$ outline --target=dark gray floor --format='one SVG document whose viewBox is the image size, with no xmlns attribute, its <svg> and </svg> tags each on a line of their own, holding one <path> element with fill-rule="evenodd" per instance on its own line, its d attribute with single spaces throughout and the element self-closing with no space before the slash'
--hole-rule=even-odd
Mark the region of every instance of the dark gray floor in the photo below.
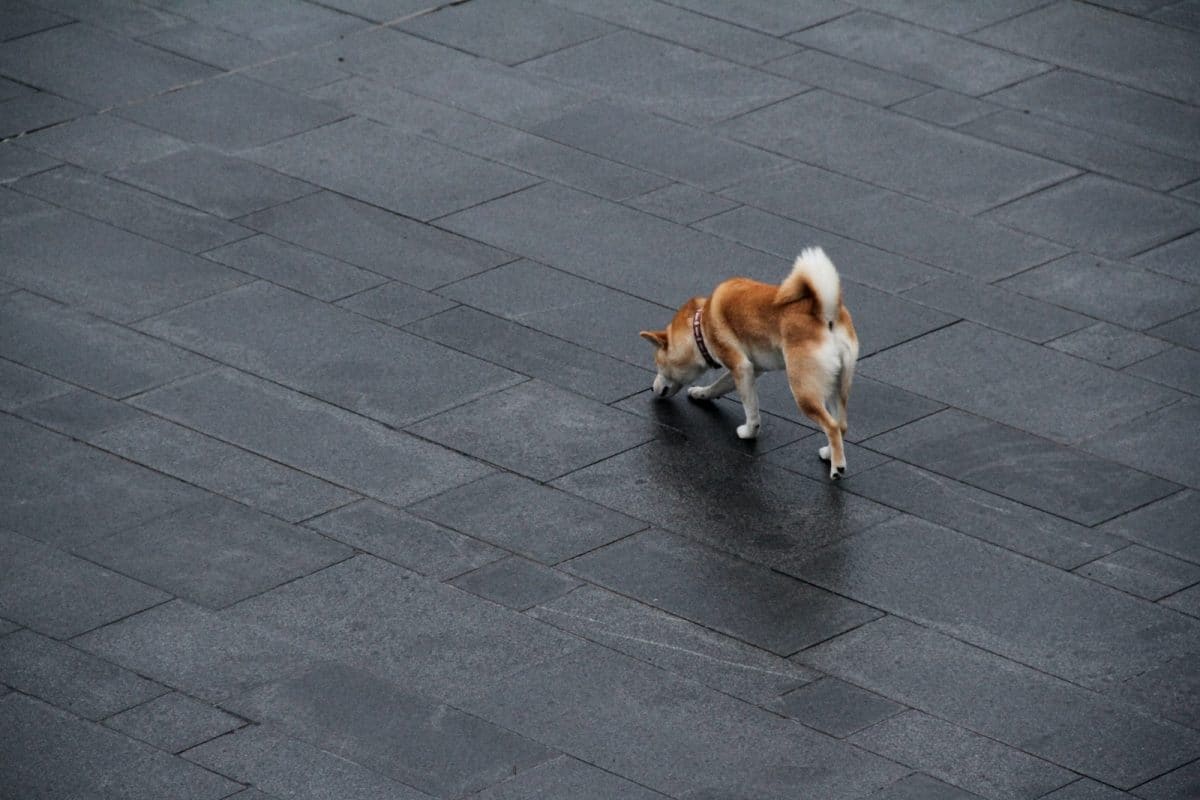
<svg viewBox="0 0 1200 800">
<path fill-rule="evenodd" d="M 0 0 L 0 757 L 0 798 L 447 800 L 855 800 L 1200 799 L 1200 1 L 1190 0 L 471 0 L 429 10 L 424 0 Z M 675 305 L 736 273 L 777 281 L 804 245 L 823 245 L 838 264 L 862 340 L 844 483 L 830 485 L 815 452 L 824 440 L 797 411 L 779 374 L 762 379 L 765 428 L 757 445 L 737 441 L 738 404 L 650 400 L 651 354 L 636 332 L 664 324 Z"/>
</svg>

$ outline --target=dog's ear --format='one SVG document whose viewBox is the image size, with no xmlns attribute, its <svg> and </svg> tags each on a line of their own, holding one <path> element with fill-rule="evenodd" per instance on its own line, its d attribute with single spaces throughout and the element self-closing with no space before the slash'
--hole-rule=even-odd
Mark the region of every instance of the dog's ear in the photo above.
<svg viewBox="0 0 1200 800">
<path fill-rule="evenodd" d="M 668 339 L 666 331 L 642 331 L 638 334 L 643 338 L 650 342 L 660 349 L 665 349 L 668 345 Z"/>
</svg>

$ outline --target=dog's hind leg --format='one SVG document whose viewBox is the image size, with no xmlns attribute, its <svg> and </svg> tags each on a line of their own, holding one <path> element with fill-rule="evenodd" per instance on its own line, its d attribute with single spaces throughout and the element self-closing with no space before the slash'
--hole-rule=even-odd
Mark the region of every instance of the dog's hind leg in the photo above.
<svg viewBox="0 0 1200 800">
<path fill-rule="evenodd" d="M 840 392 L 837 397 L 841 407 L 839 411 L 842 418 L 836 419 L 826 408 L 825 403 L 829 388 L 828 381 L 820 379 L 823 372 L 819 364 L 804 358 L 800 361 L 788 360 L 787 371 L 790 388 L 801 412 L 820 425 L 827 437 L 828 444 L 819 449 L 819 457 L 830 462 L 830 478 L 836 480 L 845 475 L 846 467 L 843 438 L 845 406 Z"/>
<path fill-rule="evenodd" d="M 735 388 L 735 382 L 731 371 L 726 370 L 711 384 L 707 386 L 694 386 L 689 388 L 688 392 L 689 398 L 700 400 L 715 399 L 724 396 Z"/>
</svg>

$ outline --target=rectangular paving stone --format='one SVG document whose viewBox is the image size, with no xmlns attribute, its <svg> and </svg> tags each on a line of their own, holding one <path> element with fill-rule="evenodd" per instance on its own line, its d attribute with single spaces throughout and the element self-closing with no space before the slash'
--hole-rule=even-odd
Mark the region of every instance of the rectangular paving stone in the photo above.
<svg viewBox="0 0 1200 800">
<path fill-rule="evenodd" d="M 94 796 L 98 785 L 113 796 L 142 800 L 167 796 L 185 796 L 199 800 L 219 800 L 242 788 L 239 784 L 156 749 L 18 694 L 13 694 L 0 701 L 0 759 L 6 766 L 6 790 L 14 795 L 54 798 Z"/>
<path fill-rule="evenodd" d="M 1091 324 L 1088 317 L 1007 290 L 1012 284 L 1006 282 L 1002 287 L 981 283 L 962 276 L 938 277 L 903 293 L 904 298 L 912 300 L 1036 343 L 1043 343 Z"/>
<path fill-rule="evenodd" d="M 210 608 L 222 608 L 287 581 L 311 573 L 351 556 L 354 551 L 304 528 L 294 527 L 232 502 L 215 497 L 97 541 L 80 550 L 80 555 L 166 590 L 179 597 Z"/>
<path fill-rule="evenodd" d="M 582 583 L 563 573 L 517 556 L 509 556 L 462 575 L 450 582 L 453 586 L 483 598 L 519 611 L 524 611 L 568 593 Z"/>
<path fill-rule="evenodd" d="M 645 523 L 571 495 L 508 473 L 498 473 L 412 505 L 409 511 L 471 536 L 549 564 L 553 564 L 591 550 L 645 528 Z"/>
<path fill-rule="evenodd" d="M 736 203 L 680 183 L 674 183 L 659 189 L 643 193 L 628 200 L 627 204 L 665 219 L 682 224 L 690 224 L 736 207 Z"/>
<path fill-rule="evenodd" d="M 0 36 L 5 41 L 18 38 L 50 28 L 70 23 L 70 18 L 47 9 L 22 2 L 8 2 L 6 6 L 6 21 L 5 30 Z"/>
<path fill-rule="evenodd" d="M 931 86 L 889 71 L 882 70 L 814 49 L 808 49 L 760 65 L 766 71 L 786 76 L 803 83 L 812 85 L 866 102 L 885 107 L 930 91 Z"/>
<path fill-rule="evenodd" d="M 106 726 L 171 753 L 177 753 L 243 726 L 246 721 L 177 692 L 171 692 L 110 717 L 103 722 Z"/>
<path fill-rule="evenodd" d="M 267 169 L 253 162 L 201 148 L 192 148 L 122 170 L 114 175 L 120 180 L 224 218 L 230 219 L 313 193 L 316 187 Z"/>
<path fill-rule="evenodd" d="M 250 158 L 267 166 L 349 196 L 417 219 L 428 220 L 532 185 L 538 181 L 529 176 L 358 117 L 322 127 L 251 152 Z"/>
<path fill-rule="evenodd" d="M 1136 545 L 1133 545 L 1075 569 L 1076 573 L 1121 590 L 1154 601 L 1200 582 L 1200 567 Z"/>
<path fill-rule="evenodd" d="M 1080 447 L 1089 452 L 1193 488 L 1200 488 L 1200 455 L 1192 445 L 1200 433 L 1200 400 L 1190 398 L 1113 428 L 1105 434 L 1098 434 L 1080 443 Z"/>
<path fill-rule="evenodd" d="M 294 292 L 260 282 L 236 291 L 222 294 L 141 323 L 143 331 L 168 340 L 372 418 L 397 426 L 412 422 L 520 382 L 523 377 L 509 371 Z"/>
<path fill-rule="evenodd" d="M 648 434 L 658 439 L 681 435 L 713 447 L 726 448 L 744 455 L 760 455 L 775 452 L 811 435 L 811 430 L 793 421 L 764 410 L 762 414 L 762 427 L 755 440 L 743 440 L 731 434 L 746 418 L 740 402 L 735 399 L 726 398 L 713 402 L 696 402 L 681 396 L 667 401 L 654 395 L 652 389 L 646 389 L 612 406 L 644 419 Z"/>
<path fill-rule="evenodd" d="M 1141 267 L 1191 283 L 1200 283 L 1200 266 L 1197 266 L 1196 254 L 1200 252 L 1200 231 L 1179 238 L 1153 249 L 1134 258 L 1133 262 Z"/>
<path fill-rule="evenodd" d="M 1200 352 L 1182 347 L 1175 347 L 1164 352 L 1146 359 L 1131 366 L 1125 371 L 1143 378 L 1195 395 L 1200 395 Z"/>
<path fill-rule="evenodd" d="M 869 800 L 976 800 L 980 796 L 938 780 L 922 773 L 912 773 L 887 787 L 871 795 Z"/>
<path fill-rule="evenodd" d="M 722 188 L 750 176 L 783 167 L 788 163 L 778 156 L 637 110 L 599 101 L 533 127 L 533 133 L 603 157 L 711 190 Z"/>
<path fill-rule="evenodd" d="M 899 777 L 904 768 L 833 740 L 790 721 L 614 653 L 590 647 L 564 658 L 512 675 L 466 703 L 468 711 L 671 796 L 792 798 L 799 782 L 817 796 L 831 799 L 861 797 Z"/>
<path fill-rule="evenodd" d="M 1157 779 L 1137 788 L 1137 795 L 1145 800 L 1186 800 L 1188 795 L 1194 793 L 1194 789 L 1200 784 L 1200 766 L 1193 762 Z"/>
<path fill-rule="evenodd" d="M 967 123 L 958 130 L 984 139 L 1152 189 L 1169 190 L 1200 176 L 1200 164 L 1122 141 L 1088 130 L 1064 125 L 1032 114 L 1004 110 Z"/>
<path fill-rule="evenodd" d="M 124 107 L 117 112 L 123 117 L 187 140 L 231 152 L 253 147 L 326 125 L 345 116 L 343 112 L 328 104 L 298 95 L 284 92 L 235 74 L 198 83 L 168 94 L 160 95 L 141 104 Z"/>
<path fill-rule="evenodd" d="M 850 741 L 870 751 L 899 762 L 984 797 L 1039 797 L 1072 781 L 1075 777 L 1071 772 L 1005 745 L 917 711 L 908 711 L 886 720 L 852 737 Z"/>
<path fill-rule="evenodd" d="M 531 380 L 434 416 L 407 428 L 417 435 L 541 481 L 547 481 L 643 443 L 650 438 L 632 416 L 536 380 Z"/>
<path fill-rule="evenodd" d="M 187 143 L 169 135 L 123 119 L 110 112 L 80 117 L 66 123 L 42 130 L 22 140 L 25 145 L 57 158 L 97 172 L 104 173 L 164 157 L 187 147 Z"/>
<path fill-rule="evenodd" d="M 786 569 L 803 579 L 1069 681 L 1100 690 L 1136 676 L 1192 649 L 1197 628 L 1153 605 L 1039 563 L 1028 560 L 916 518 L 902 517 L 885 523 Z M 931 582 L 939 585 L 936 594 L 926 591 Z M 1022 613 L 1021 609 L 1037 608 L 1037 614 Z"/>
<path fill-rule="evenodd" d="M 71 391 L 71 386 L 46 375 L 6 360 L 0 360 L 0 410 L 10 411 L 21 406 L 35 403 Z"/>
<path fill-rule="evenodd" d="M 207 252 L 205 257 L 321 300 L 334 301 L 379 285 L 386 281 L 384 277 L 263 234 L 259 234 Z"/>
<path fill-rule="evenodd" d="M 1131 787 L 1196 757 L 1200 741 L 1194 731 L 1157 719 L 1079 687 L 895 617 L 887 617 L 804 652 L 801 662 L 1043 759 L 1120 788 Z"/>
<path fill-rule="evenodd" d="M 93 0 L 87 3 L 76 0 L 41 0 L 42 5 L 122 37 L 136 37 L 146 35 L 160 29 L 180 24 L 185 21 L 183 17 L 163 9 L 140 4 L 136 6 L 116 0 Z"/>
<path fill-rule="evenodd" d="M 364 418 L 266 382 L 230 371 L 220 371 L 140 396 L 135 405 L 235 445 L 296 468 L 330 482 L 397 505 L 404 505 L 483 476 L 492 471 L 482 464 Z M 339 442 L 336 448 L 327 447 L 326 442 Z"/>
<path fill-rule="evenodd" d="M 71 166 L 64 166 L 20 180 L 14 184 L 14 188 L 96 219 L 190 253 L 198 253 L 251 235 L 251 231 L 234 224 L 96 174 Z"/>
<path fill-rule="evenodd" d="M 77 439 L 87 441 L 106 430 L 138 419 L 144 414 L 132 407 L 87 390 L 77 389 L 20 408 L 17 413 L 22 418 Z"/>
<path fill-rule="evenodd" d="M 787 470 L 806 477 L 816 478 L 826 476 L 828 469 L 827 465 L 818 455 L 818 448 L 825 446 L 825 440 L 822 434 L 813 432 L 810 436 L 779 448 L 766 454 L 766 460 Z M 852 443 L 844 442 L 846 457 L 852 466 L 853 474 L 868 471 L 893 459 Z"/>
<path fill-rule="evenodd" d="M 396 509 L 368 500 L 363 500 L 308 521 L 306 525 L 336 540 L 418 573 L 439 580 L 446 580 L 503 557 L 504 552 L 477 540 Z"/>
<path fill-rule="evenodd" d="M 1101 530 L 1139 543 L 1151 548 L 1200 564 L 1200 541 L 1192 532 L 1193 521 L 1200 512 L 1200 493 L 1185 490 L 1132 511 L 1105 524 Z"/>
<path fill-rule="evenodd" d="M 863 729 L 874 725 L 904 710 L 901 705 L 835 678 L 824 677 L 788 693 L 777 699 L 773 705 L 773 709 L 784 715 L 837 738 L 843 738 Z"/>
<path fill-rule="evenodd" d="M 1047 65 L 1011 54 L 1013 48 L 995 49 L 961 38 L 903 22 L 886 16 L 860 11 L 806 30 L 790 38 L 799 43 L 928 83 L 970 95 L 981 95 L 1049 70 Z"/>
<path fill-rule="evenodd" d="M 0 680 L 20 692 L 37 698 L 85 719 L 98 720 L 162 694 L 166 691 L 162 686 L 61 642 L 55 641 L 28 630 L 21 630 L 0 639 Z M 14 765 L 6 764 L 6 771 Z"/>
<path fill-rule="evenodd" d="M 245 621 L 302 642 L 320 655 L 367 671 L 404 687 L 405 691 L 447 701 L 542 662 L 556 660 L 580 647 L 578 640 L 555 629 L 444 584 L 437 583 L 370 556 L 360 556 L 245 601 L 228 610 L 229 619 Z M 358 620 L 353 626 L 345 623 L 349 615 Z"/>
<path fill-rule="evenodd" d="M 90 25 L 76 24 L 53 28 L 0 45 L 0 72 L 7 76 L 73 100 L 97 106 L 119 105 L 209 77 L 216 73 L 212 68 L 123 37 L 115 36 Z"/>
<path fill-rule="evenodd" d="M 672 438 L 650 443 L 577 472 L 555 482 L 559 488 L 645 520 L 661 528 L 697 539 L 708 545 L 772 567 L 821 548 L 891 517 L 893 512 L 870 501 L 827 489 L 823 470 L 819 481 L 801 478 L 783 468 L 727 450 L 706 447 L 700 442 Z"/>
<path fill-rule="evenodd" d="M 1149 358 L 1170 348 L 1168 343 L 1109 323 L 1099 322 L 1045 344 L 1052 348 L 1106 366 L 1119 369 Z M 1154 376 L 1142 375 L 1153 380 Z"/>
<path fill-rule="evenodd" d="M 778 36 L 804 29 L 851 11 L 849 6 L 837 0 L 809 0 L 800 4 L 779 4 L 754 0 L 677 0 L 675 4 L 702 14 L 718 18 L 749 28 Z"/>
<path fill-rule="evenodd" d="M 1089 455 L 1077 449 L 1058 445 L 1025 433 L 950 408 L 868 441 L 872 448 L 953 479 L 1087 525 L 1094 525 L 1172 493 L 1177 489 L 1172 484 Z"/>
<path fill-rule="evenodd" d="M 549 624 L 644 662 L 755 704 L 764 704 L 786 691 L 813 680 L 818 675 L 798 665 L 733 638 L 598 587 L 585 585 L 562 597 L 531 609 L 528 614 Z"/>
<path fill-rule="evenodd" d="M 1154 328 L 1150 334 L 1166 339 L 1193 350 L 1200 350 L 1200 310 L 1189 313 Z"/>
<path fill-rule="evenodd" d="M 1080 778 L 1079 780 L 1045 796 L 1046 800 L 1127 800 L 1133 796 L 1086 778 Z"/>
<path fill-rule="evenodd" d="M 242 74 L 249 78 L 289 91 L 308 91 L 345 78 L 349 74 L 314 53 L 302 51 L 242 70 Z"/>
<path fill-rule="evenodd" d="M 549 759 L 553 753 L 541 745 L 455 709 L 408 692 L 400 685 L 342 665 L 319 666 L 297 677 L 266 683 L 223 705 L 248 718 L 271 725 L 275 729 L 435 797 L 460 797 Z M 203 754 L 222 747 L 219 741 L 187 754 L 208 764 Z"/>
<path fill-rule="evenodd" d="M 1200 90 L 1190 78 L 1200 69 L 1200 36 L 1196 32 L 1176 30 L 1089 5 L 1055 4 L 973 33 L 972 39 L 1063 66 L 1194 104 L 1200 101 Z"/>
<path fill-rule="evenodd" d="M 659 531 L 644 532 L 572 560 L 565 568 L 577 575 L 654 606 L 782 656 L 786 656 L 878 617 L 878 612 L 749 563 Z"/>
<path fill-rule="evenodd" d="M 10 141 L 0 146 L 0 180 L 5 182 L 14 180 L 58 166 L 61 162 L 44 154 L 18 146 Z"/>
<path fill-rule="evenodd" d="M 475 796 L 479 800 L 519 800 L 530 797 L 570 797 L 579 800 L 605 800 L 615 797 L 631 800 L 661 800 L 665 796 L 615 775 L 568 756 L 563 756 L 541 764 L 487 789 Z"/>
<path fill-rule="evenodd" d="M 528 71 L 516 69 L 480 59 L 454 68 L 422 74 L 404 82 L 404 88 L 431 101 L 508 125 L 524 128 L 555 118 L 568 111 L 585 105 L 593 99 L 590 94 Z M 508 129 L 488 127 L 493 136 L 503 136 Z M 458 144 L 450 138 L 436 136 L 451 146 Z M 478 146 L 487 142 L 473 142 Z"/>
<path fill-rule="evenodd" d="M 0 126 L 0 136 L 8 138 L 35 131 L 90 113 L 91 108 L 56 96 L 45 92 L 31 92 L 0 103 L 0 110 L 4 110 Z"/>
<path fill-rule="evenodd" d="M 857 0 L 856 5 L 931 28 L 954 34 L 963 34 L 1007 18 L 1026 12 L 1042 4 L 1042 0 L 1000 0 L 984 4 L 962 3 L 955 0 Z"/>
<path fill-rule="evenodd" d="M 363 21 L 342 13 L 296 0 L 288 0 L 268 8 L 237 3 L 205 3 L 197 6 L 189 15 L 215 27 L 250 37 L 271 47 L 295 49 L 332 39 L 349 31 L 368 27 Z"/>
<path fill-rule="evenodd" d="M 329 192 L 319 193 L 263 211 L 241 220 L 243 224 L 274 236 L 424 289 L 431 289 L 511 261 L 514 257 L 494 248 Z"/>
<path fill-rule="evenodd" d="M 464 306 L 459 307 L 406 326 L 406 330 L 452 348 L 604 403 L 609 403 L 626 397 L 644 387 L 650 377 L 648 372 L 610 357 L 587 350 L 572 343 Z"/>
<path fill-rule="evenodd" d="M 141 41 L 161 49 L 222 70 L 232 70 L 268 60 L 279 51 L 268 47 L 259 41 L 211 26 L 193 22 L 185 23 L 155 32 L 147 36 L 141 37 Z"/>
<path fill-rule="evenodd" d="M 923 95 L 892 106 L 892 109 L 928 122 L 946 127 L 957 128 L 970 121 L 997 111 L 997 107 L 985 101 L 944 89 L 936 89 Z"/>
<path fill-rule="evenodd" d="M 383 26 L 339 38 L 312 52 L 326 63 L 353 74 L 360 75 L 385 84 L 399 85 L 412 78 L 424 74 L 443 71 L 475 63 L 479 58 L 456 49 L 410 35 L 391 27 Z M 416 0 L 419 5 L 413 5 L 413 0 L 400 0 L 410 5 L 397 14 L 386 17 L 383 21 L 393 21 L 412 12 L 428 9 L 427 0 Z M 348 0 L 359 3 L 364 0 Z"/>
<path fill-rule="evenodd" d="M 394 327 L 401 327 L 441 313 L 457 306 L 455 302 L 396 281 L 390 281 L 375 288 L 347 297 L 335 303 L 340 307 Z"/>
<path fill-rule="evenodd" d="M 906 464 L 894 461 L 863 473 L 855 471 L 844 485 L 850 491 L 924 519 L 1063 569 L 1072 569 L 1121 548 L 1122 540 L 1113 533 L 1104 533 L 937 474 Z M 901 447 L 895 450 L 905 459 L 910 455 Z"/>
<path fill-rule="evenodd" d="M 844 174 L 973 215 L 1051 185 L 1077 174 L 1073 168 L 986 142 L 817 89 L 719 125 L 720 132 L 745 142 L 786 154 Z M 906 156 L 899 161 L 877 149 L 880 136 Z"/>
<path fill-rule="evenodd" d="M 1063 443 L 1074 442 L 1174 402 L 1179 396 L 1166 389 L 970 323 L 964 321 L 895 347 L 860 364 L 861 373 L 910 391 Z"/>
<path fill-rule="evenodd" d="M 629 104 L 678 121 L 700 125 L 709 124 L 785 98 L 804 89 L 801 84 L 627 30 L 618 31 L 550 54 L 524 64 L 522 68 L 592 93 L 614 96 Z"/>
<path fill-rule="evenodd" d="M 955 316 L 892 294 L 846 280 L 842 282 L 844 302 L 853 316 L 860 346 L 859 357 L 864 359 L 874 353 L 923 336 L 956 322 Z M 785 404 L 789 409 L 794 406 L 794 402 Z"/>
</svg>

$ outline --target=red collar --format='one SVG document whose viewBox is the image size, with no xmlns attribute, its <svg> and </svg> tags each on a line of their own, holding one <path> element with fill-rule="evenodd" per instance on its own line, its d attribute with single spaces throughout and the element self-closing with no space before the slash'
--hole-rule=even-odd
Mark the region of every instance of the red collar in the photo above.
<svg viewBox="0 0 1200 800">
<path fill-rule="evenodd" d="M 693 334 L 698 348 L 708 366 L 715 369 L 720 368 L 721 364 L 714 359 L 706 347 L 702 331 L 701 324 L 703 308 L 697 308 L 693 317 L 692 324 Z"/>
</svg>

